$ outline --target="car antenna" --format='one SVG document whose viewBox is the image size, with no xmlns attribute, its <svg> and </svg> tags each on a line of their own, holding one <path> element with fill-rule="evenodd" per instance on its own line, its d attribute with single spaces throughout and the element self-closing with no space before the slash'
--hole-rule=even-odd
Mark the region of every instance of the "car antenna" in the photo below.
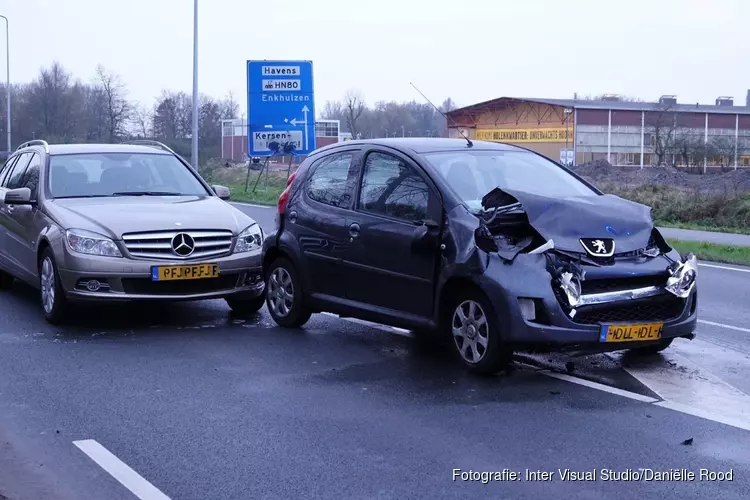
<svg viewBox="0 0 750 500">
<path fill-rule="evenodd" d="M 459 133 L 467 142 L 469 147 L 473 147 L 473 143 L 464 133 L 460 128 L 458 128 L 457 124 L 451 119 L 424 95 L 414 84 L 410 82 L 410 85 L 431 105 L 446 119 L 446 121 L 451 123 L 453 127 L 457 129 Z"/>
</svg>

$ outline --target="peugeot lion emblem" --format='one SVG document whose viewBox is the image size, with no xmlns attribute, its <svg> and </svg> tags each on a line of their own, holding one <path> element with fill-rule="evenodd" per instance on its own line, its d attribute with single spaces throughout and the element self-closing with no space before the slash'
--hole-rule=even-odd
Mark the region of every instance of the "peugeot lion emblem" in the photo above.
<svg viewBox="0 0 750 500">
<path fill-rule="evenodd" d="M 588 254 L 594 257 L 610 257 L 614 255 L 615 249 L 615 243 L 614 239 L 606 238 L 581 238 L 579 241 Z"/>
<path fill-rule="evenodd" d="M 194 250 L 195 246 L 195 242 L 193 238 L 189 235 L 185 233 L 179 233 L 174 236 L 171 242 L 173 252 L 177 255 L 182 257 L 186 257 L 192 254 Z"/>
</svg>

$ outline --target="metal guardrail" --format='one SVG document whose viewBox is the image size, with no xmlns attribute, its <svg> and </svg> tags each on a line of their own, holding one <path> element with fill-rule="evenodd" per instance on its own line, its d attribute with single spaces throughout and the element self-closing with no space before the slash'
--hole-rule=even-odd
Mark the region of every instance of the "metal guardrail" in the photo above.
<svg viewBox="0 0 750 500">
<path fill-rule="evenodd" d="M 42 140 L 32 140 L 23 143 L 19 145 L 16 151 L 21 150 L 21 149 L 33 146 L 43 146 L 45 150 L 46 153 L 49 153 L 49 145 L 46 141 Z"/>
</svg>

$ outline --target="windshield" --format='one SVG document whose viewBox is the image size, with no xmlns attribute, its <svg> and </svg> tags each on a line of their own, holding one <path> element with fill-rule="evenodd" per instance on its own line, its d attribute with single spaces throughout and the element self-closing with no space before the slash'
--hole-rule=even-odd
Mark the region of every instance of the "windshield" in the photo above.
<svg viewBox="0 0 750 500">
<path fill-rule="evenodd" d="M 424 156 L 437 170 L 440 174 L 472 211 L 482 211 L 481 199 L 495 187 L 531 193 L 554 198 L 562 198 L 580 196 L 597 196 L 596 192 L 552 162 L 534 153 L 523 151 L 452 151 L 426 154 Z"/>
<path fill-rule="evenodd" d="M 48 188 L 52 198 L 99 197 L 138 195 L 182 195 L 205 196 L 209 194 L 200 182 L 181 161 L 172 155 L 143 153 L 95 153 L 91 154 L 59 155 L 50 157 Z"/>
</svg>

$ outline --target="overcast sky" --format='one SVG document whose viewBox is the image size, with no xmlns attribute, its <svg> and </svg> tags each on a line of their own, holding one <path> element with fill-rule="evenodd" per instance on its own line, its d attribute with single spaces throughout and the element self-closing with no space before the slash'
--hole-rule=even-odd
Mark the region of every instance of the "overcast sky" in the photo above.
<svg viewBox="0 0 750 500">
<path fill-rule="evenodd" d="M 249 59 L 300 59 L 313 61 L 317 108 L 330 99 L 340 99 L 349 87 L 360 89 L 367 101 L 422 99 L 408 83 L 412 81 L 437 104 L 448 96 L 461 106 L 502 96 L 567 98 L 579 94 L 620 93 L 653 100 L 664 94 L 676 94 L 680 102 L 712 103 L 718 95 L 735 96 L 735 103 L 744 105 L 750 82 L 750 0 L 376 0 L 199 0 L 199 90 L 219 98 L 231 91 L 244 108 L 246 100 L 245 62 Z M 149 105 L 161 89 L 192 91 L 193 0 L 0 0 L 0 12 L 10 19 L 11 79 L 15 82 L 35 79 L 40 67 L 57 60 L 82 80 L 90 79 L 98 62 L 121 75 L 128 86 L 130 98 Z"/>
</svg>

